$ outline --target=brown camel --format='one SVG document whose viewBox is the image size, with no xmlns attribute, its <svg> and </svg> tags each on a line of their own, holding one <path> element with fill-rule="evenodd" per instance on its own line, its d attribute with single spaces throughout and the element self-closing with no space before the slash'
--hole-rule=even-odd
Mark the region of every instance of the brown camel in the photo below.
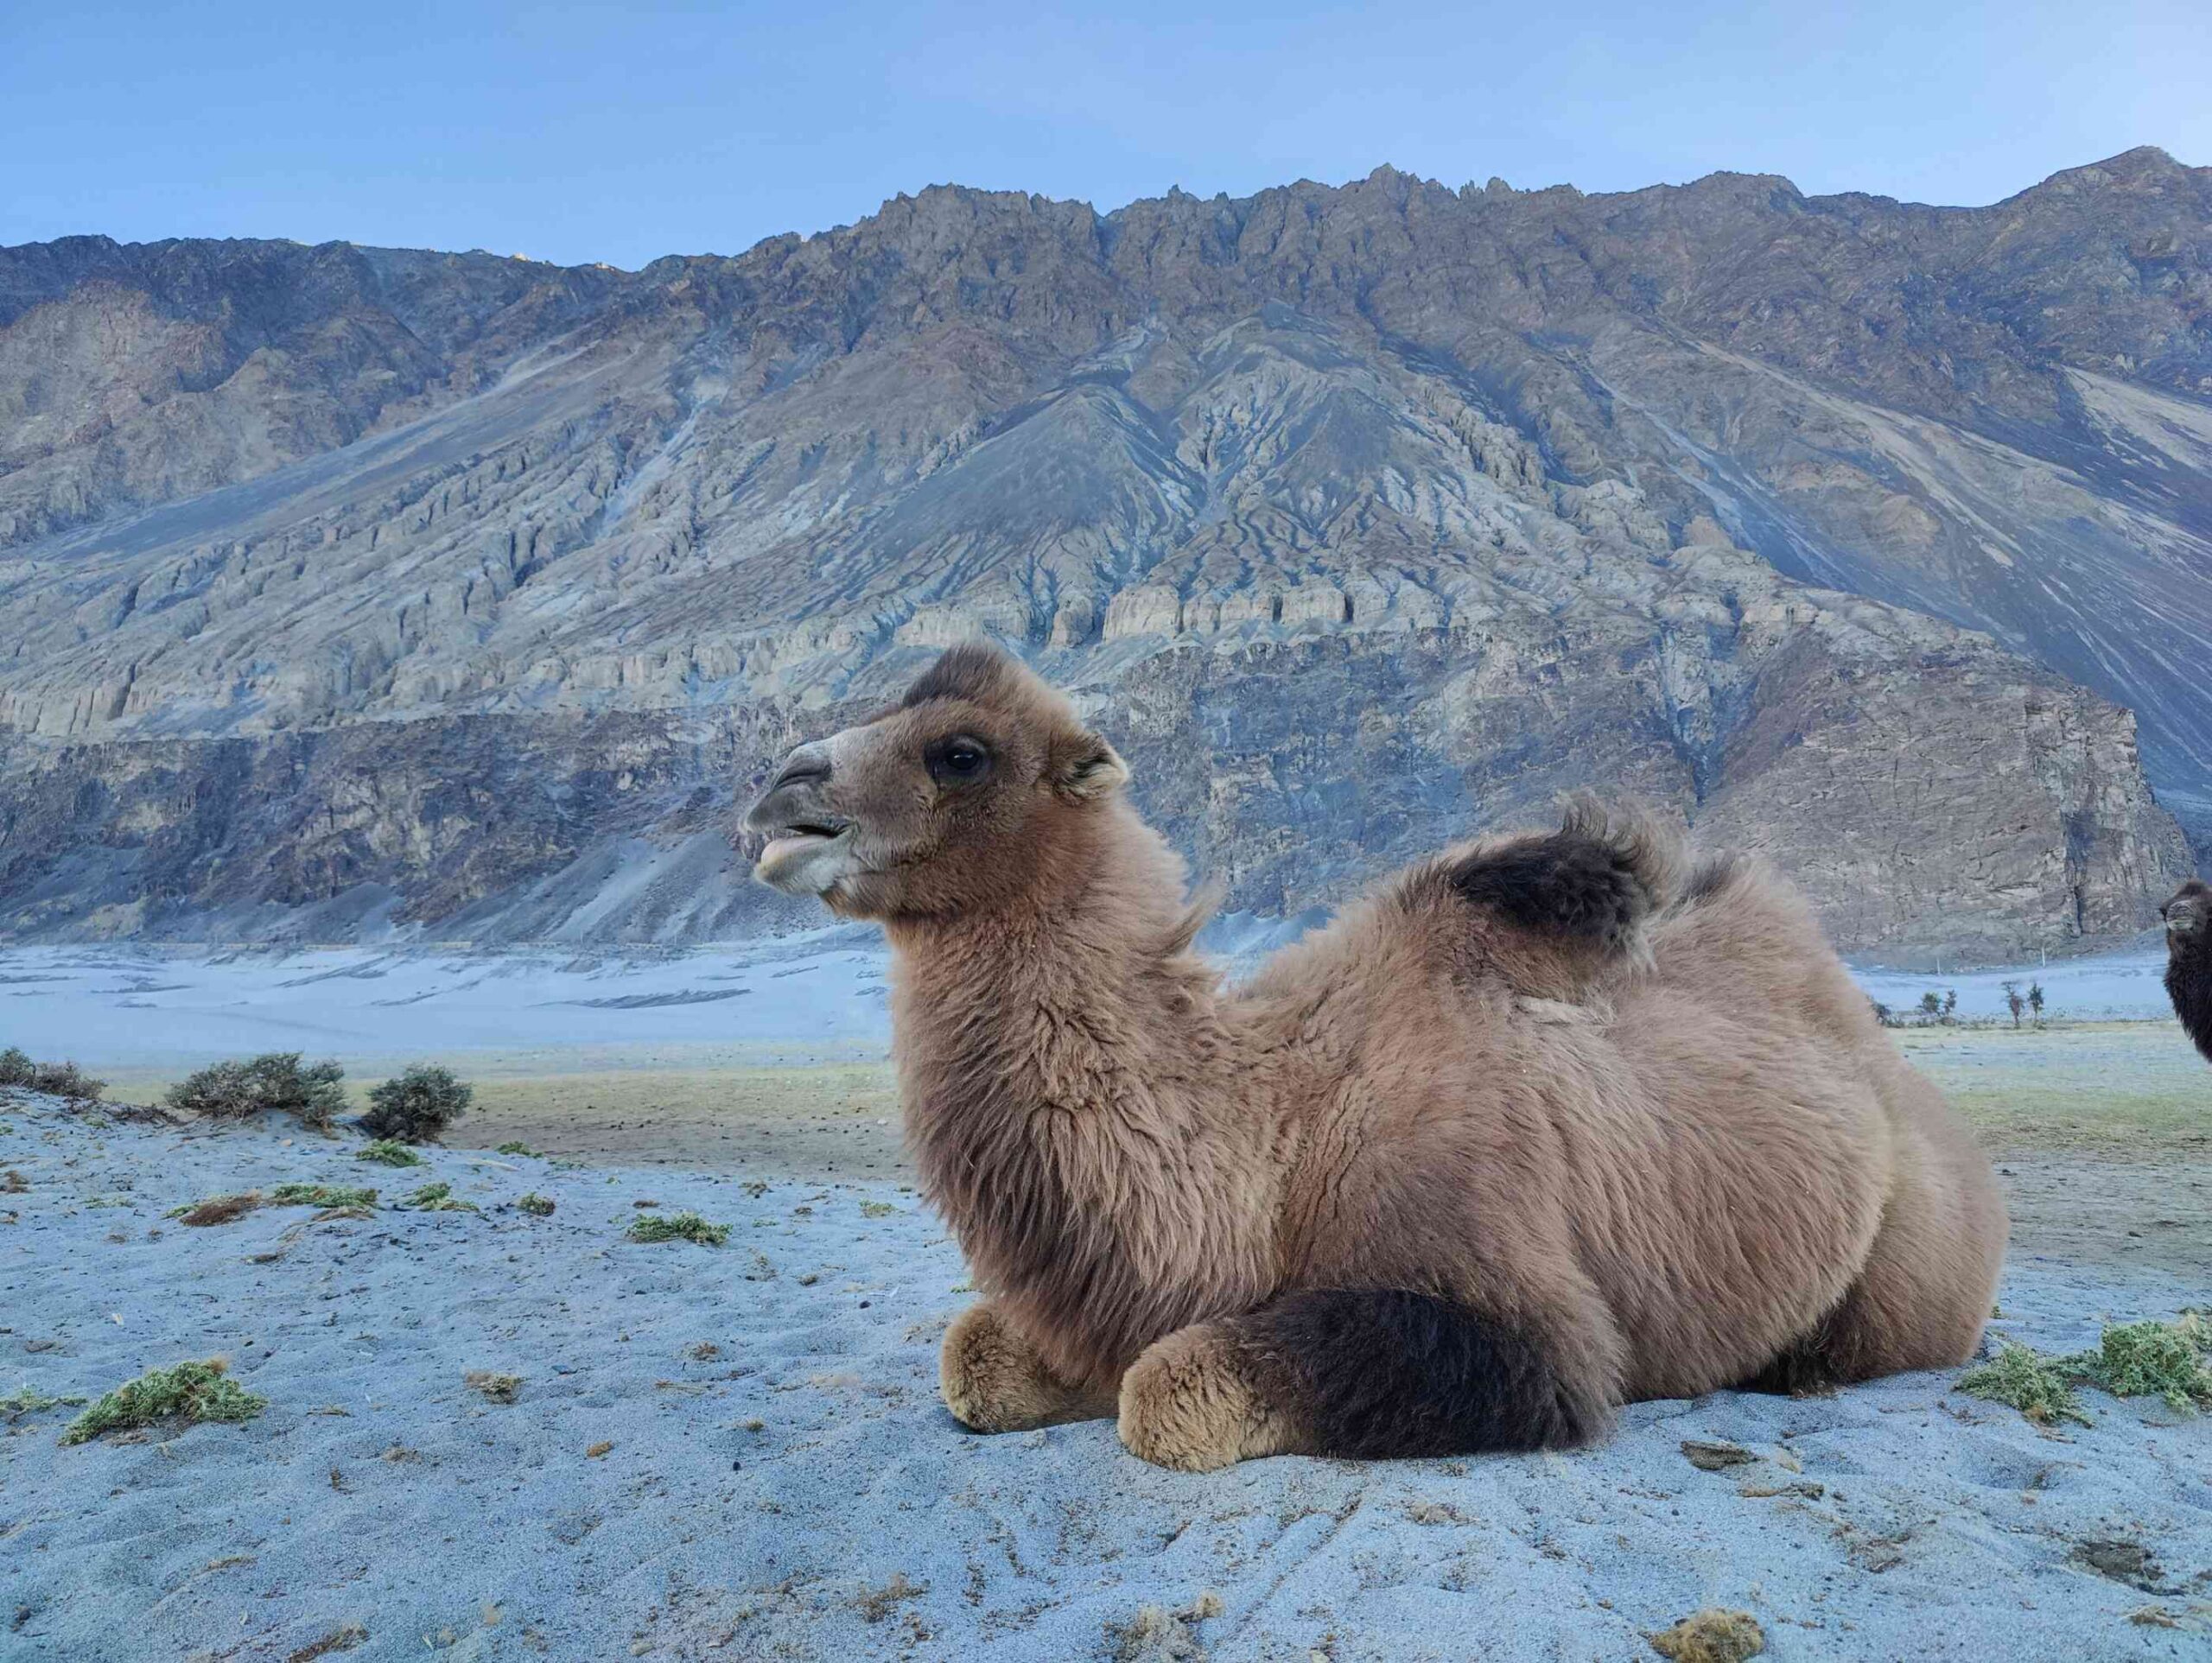
<svg viewBox="0 0 2212 1663">
<path fill-rule="evenodd" d="M 1991 1309 L 2006 1226 L 1986 1161 L 1931 1087 L 1904 1063 L 1796 894 L 1756 861 L 1687 863 L 1675 838 L 1644 820 L 1578 805 L 1558 832 L 1461 846 L 1402 873 L 1232 991 L 1194 954 L 1182 863 L 1124 800 L 1125 765 L 1058 694 L 995 649 L 948 651 L 893 709 L 792 754 L 750 814 L 763 881 L 885 925 L 895 954 L 894 1044 L 908 1139 L 929 1195 L 953 1226 L 986 1295 L 945 1336 L 941 1385 L 954 1416 L 983 1431 L 1117 1414 L 1124 1444 L 1151 1462 L 1196 1470 L 1281 1451 L 1376 1457 L 1567 1446 L 1600 1435 L 1619 1403 L 1743 1385 L 1784 1388 L 1962 1362 Z"/>
<path fill-rule="evenodd" d="M 2193 878 L 2162 909 L 2171 959 L 2164 982 L 2185 1030 L 2208 1060 L 2212 1060 L 2212 885 Z"/>
</svg>

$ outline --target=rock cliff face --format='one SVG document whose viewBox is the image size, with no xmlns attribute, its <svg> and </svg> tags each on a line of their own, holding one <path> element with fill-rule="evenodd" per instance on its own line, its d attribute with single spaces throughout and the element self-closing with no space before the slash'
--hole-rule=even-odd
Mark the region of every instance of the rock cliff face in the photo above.
<svg viewBox="0 0 2212 1663">
<path fill-rule="evenodd" d="M 1617 197 L 1436 187 L 1395 175 L 1209 202 L 1177 195 L 1100 216 L 1080 204 L 937 188 L 843 231 L 624 272 L 335 246 L 74 241 L 0 253 L 0 924 L 20 934 L 340 935 L 397 925 L 431 937 L 690 940 L 783 923 L 726 847 L 730 805 L 781 746 L 865 708 L 944 644 L 988 631 L 1077 690 L 1132 753 L 1147 805 L 1243 910 L 1296 912 L 1452 835 L 1529 816 L 1562 785 L 1637 789 L 1720 837 L 1771 847 L 1854 948 L 2003 954 L 2133 933 L 2191 865 L 2189 847 L 2145 781 L 2212 843 L 2212 176 L 2138 151 L 1977 211 L 1801 196 L 1783 181 L 1730 176 Z"/>
</svg>

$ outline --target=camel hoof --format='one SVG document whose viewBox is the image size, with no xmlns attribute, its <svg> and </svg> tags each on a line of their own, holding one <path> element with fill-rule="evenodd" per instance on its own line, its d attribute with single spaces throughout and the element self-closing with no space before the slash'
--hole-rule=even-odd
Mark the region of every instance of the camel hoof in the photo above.
<svg viewBox="0 0 2212 1663">
<path fill-rule="evenodd" d="M 1156 1465 L 1192 1473 L 1215 1470 L 1244 1458 L 1279 1452 L 1290 1447 L 1283 1417 L 1268 1405 L 1237 1366 L 1231 1346 L 1217 1333 L 1195 1327 L 1168 1336 L 1150 1347 L 1122 1377 L 1117 1430 L 1123 1444 L 1134 1454 Z"/>
<path fill-rule="evenodd" d="M 1042 1377 L 1041 1362 L 1027 1342 L 990 1306 L 980 1304 L 959 1314 L 946 1330 L 940 1357 L 940 1393 L 953 1418 L 971 1430 L 986 1433 L 1030 1430 L 1049 1423 L 1062 1406 L 1063 1393 Z"/>
</svg>

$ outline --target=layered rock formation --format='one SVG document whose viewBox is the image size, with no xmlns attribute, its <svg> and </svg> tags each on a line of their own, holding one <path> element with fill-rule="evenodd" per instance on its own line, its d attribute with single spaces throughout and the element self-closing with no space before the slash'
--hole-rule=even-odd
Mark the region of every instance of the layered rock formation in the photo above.
<svg viewBox="0 0 2212 1663">
<path fill-rule="evenodd" d="M 1440 187 L 1384 172 L 1357 186 L 1138 203 L 1111 215 L 1035 198 L 934 189 L 848 230 L 624 273 L 340 247 L 79 242 L 0 253 L 1 590 L 10 621 L 0 661 L 0 922 L 17 932 L 343 933 L 397 924 L 429 936 L 696 938 L 779 923 L 723 841 L 729 803 L 776 748 L 864 707 L 946 642 L 991 632 L 1077 689 L 1133 753 L 1147 805 L 1244 910 L 1294 912 L 1446 837 L 1529 815 L 1560 785 L 1631 786 L 1721 836 L 1773 847 L 1853 947 L 2004 953 L 2105 940 L 2145 926 L 2191 858 L 2137 765 L 2134 708 L 2158 794 L 2212 835 L 2212 175 L 2139 151 L 1980 210 L 1931 210 L 1731 176 L 1618 197 Z"/>
</svg>

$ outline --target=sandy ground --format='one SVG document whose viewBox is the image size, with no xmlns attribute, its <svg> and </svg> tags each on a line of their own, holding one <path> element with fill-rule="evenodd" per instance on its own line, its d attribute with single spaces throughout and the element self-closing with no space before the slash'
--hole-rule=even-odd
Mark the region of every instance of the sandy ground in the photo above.
<svg viewBox="0 0 2212 1663">
<path fill-rule="evenodd" d="M 963 1433 L 935 1399 L 935 1341 L 967 1296 L 956 1250 L 899 1186 L 605 1170 L 448 1150 L 426 1171 L 394 1172 L 352 1159 L 353 1144 L 261 1131 L 114 1125 L 20 1096 L 0 1109 L 0 1160 L 26 1187 L 0 1197 L 0 1388 L 90 1395 L 155 1365 L 219 1353 L 270 1406 L 257 1419 L 60 1447 L 67 1407 L 21 1415 L 0 1438 L 0 1655 L 44 1660 L 292 1659 L 357 1626 L 359 1658 L 1112 1659 L 1624 1659 L 1649 1655 L 1644 1634 L 1713 1602 L 1755 1612 L 1774 1658 L 2202 1657 L 2212 1642 L 2212 1421 L 2091 1395 L 2094 1425 L 2056 1436 L 1923 1374 L 1814 1400 L 1734 1395 L 1633 1406 L 1609 1443 L 1571 1456 L 1365 1464 L 1282 1457 L 1200 1478 L 1160 1472 L 1127 1456 L 1104 1423 L 989 1439 Z M 2089 1342 L 2101 1317 L 2172 1313 L 2203 1286 L 2153 1269 L 2091 1270 L 2021 1260 L 2006 1278 L 1999 1330 L 2054 1348 Z M 319 1222 L 296 1208 L 191 1230 L 163 1216 L 186 1200 L 289 1179 L 378 1183 L 386 1202 L 435 1177 L 484 1209 Z M 727 1247 L 631 1245 L 620 1235 L 642 1199 L 732 1225 Z M 1691 1466 L 1682 1439 L 1732 1440 L 1752 1459 L 1719 1473 Z M 472 1368 L 521 1374 L 518 1401 L 492 1404 L 463 1382 Z M 556 1200 L 550 1219 L 512 1208 L 526 1190 Z"/>
<path fill-rule="evenodd" d="M 2212 1656 L 2212 1421 L 2089 1395 L 2095 1425 L 2053 1435 L 1925 1374 L 1805 1401 L 1734 1395 L 1631 1407 L 1610 1443 L 1572 1456 L 1367 1464 L 1278 1458 L 1204 1478 L 1165 1474 L 1128 1457 L 1103 1423 L 995 1439 L 963 1433 L 936 1400 L 935 1342 L 969 1295 L 957 1253 L 907 1187 L 883 1032 L 880 955 L 839 940 L 643 961 L 260 954 L 222 963 L 84 949 L 0 953 L 0 1040 L 79 1059 L 143 1098 L 209 1057 L 280 1046 L 345 1059 L 356 1089 L 416 1056 L 441 1057 L 476 1082 L 480 1101 L 429 1169 L 394 1171 L 352 1159 L 358 1140 L 116 1121 L 20 1096 L 0 1105 L 0 1393 L 93 1394 L 156 1365 L 219 1354 L 270 1407 L 254 1421 L 59 1447 L 66 1406 L 16 1415 L 0 1436 L 0 1660 L 385 1658 L 1106 1659 L 1635 1659 L 1652 1631 L 1715 1602 L 1754 1611 L 1777 1659 Z M 2171 1022 L 2075 1022 L 2044 1032 L 1936 1028 L 1899 1035 L 1996 1152 L 2017 1222 L 1998 1331 L 2061 1349 L 2093 1342 L 2098 1323 L 2212 1303 L 2212 1078 Z M 163 1216 L 189 1199 L 294 1179 L 376 1184 L 386 1204 L 365 1220 L 270 1209 L 205 1230 Z M 721 1248 L 626 1242 L 630 1219 L 685 1207 L 733 1227 Z M 414 1213 L 387 1203 L 432 1178 L 449 1181 L 480 1213 Z M 1732 1439 L 1753 1458 L 1719 1473 L 1691 1467 L 1683 1438 Z M 518 1401 L 494 1405 L 465 1384 L 472 1368 L 521 1374 Z M 2099 972 L 2125 1015 L 2140 978 L 2125 965 Z M 557 1202 L 549 1219 L 512 1207 L 526 1190 Z M 562 1159 L 493 1154 L 512 1139 Z"/>
</svg>

